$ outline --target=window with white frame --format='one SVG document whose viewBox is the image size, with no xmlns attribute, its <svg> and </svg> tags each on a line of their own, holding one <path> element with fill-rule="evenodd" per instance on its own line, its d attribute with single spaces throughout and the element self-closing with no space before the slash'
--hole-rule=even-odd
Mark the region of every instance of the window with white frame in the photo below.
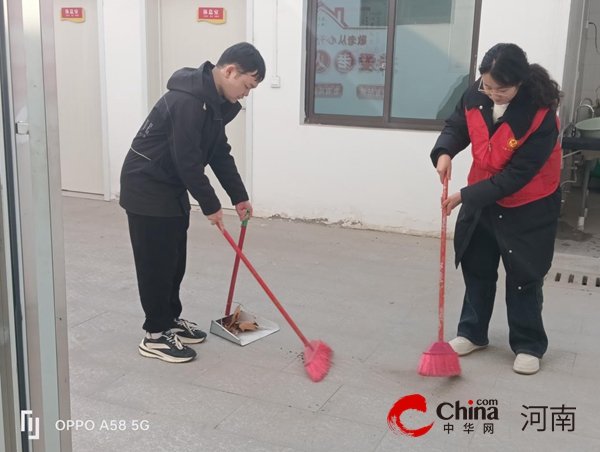
<svg viewBox="0 0 600 452">
<path fill-rule="evenodd" d="M 475 78 L 475 58 L 481 0 L 309 0 L 307 89 L 306 110 L 307 122 L 354 126 L 438 129 L 455 107 L 463 92 Z"/>
</svg>

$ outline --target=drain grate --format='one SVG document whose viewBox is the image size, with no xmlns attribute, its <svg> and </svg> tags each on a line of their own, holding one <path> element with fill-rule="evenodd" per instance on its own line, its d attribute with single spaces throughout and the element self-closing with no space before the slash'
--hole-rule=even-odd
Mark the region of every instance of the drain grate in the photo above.
<svg viewBox="0 0 600 452">
<path fill-rule="evenodd" d="M 590 275 L 574 272 L 555 271 L 552 283 L 557 283 L 550 285 L 570 286 L 574 288 L 578 288 L 583 290 L 596 289 L 600 289 L 600 276 Z"/>
</svg>

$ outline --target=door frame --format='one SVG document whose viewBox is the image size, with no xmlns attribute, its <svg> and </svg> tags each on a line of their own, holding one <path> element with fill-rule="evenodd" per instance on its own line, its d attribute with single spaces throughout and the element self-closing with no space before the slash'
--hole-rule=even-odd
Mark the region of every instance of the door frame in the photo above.
<svg viewBox="0 0 600 452">
<path fill-rule="evenodd" d="M 17 352 L 16 358 L 19 389 L 18 410 L 28 410 L 17 414 L 16 425 L 27 413 L 35 422 L 32 431 L 21 431 L 22 450 L 26 452 L 72 451 L 71 432 L 67 430 L 59 431 L 54 427 L 58 419 L 71 419 L 69 376 L 67 306 L 61 186 L 61 175 L 54 30 L 55 11 L 52 2 L 37 0 L 10 0 L 4 3 L 2 19 L 4 23 L 2 46 L 5 60 L 2 68 L 8 73 L 2 78 L 5 97 L 3 106 L 5 116 L 4 127 L 6 153 L 6 182 L 2 191 L 9 218 L 3 219 L 5 227 L 8 221 L 10 256 L 2 256 L 11 272 L 12 297 L 9 301 L 12 305 L 6 312 L 14 316 L 9 337 Z"/>
<path fill-rule="evenodd" d="M 104 0 L 96 0 L 98 31 L 99 71 L 100 69 L 100 97 L 101 119 L 101 134 L 102 146 L 103 168 L 103 195 L 104 201 L 111 201 L 111 174 L 108 132 L 108 100 L 106 78 L 105 38 L 104 25 Z"/>
<path fill-rule="evenodd" d="M 252 201 L 253 189 L 253 157 L 254 143 L 253 139 L 254 135 L 253 127 L 254 111 L 253 107 L 254 101 L 254 93 L 250 92 L 246 102 L 246 166 L 245 170 L 246 182 L 246 188 L 250 198 Z M 246 18 L 246 36 L 247 42 L 254 44 L 254 0 L 246 0 L 247 5 Z"/>
<path fill-rule="evenodd" d="M 147 11 L 150 6 L 150 2 L 157 2 L 159 23 L 160 25 L 160 9 L 162 0 L 142 0 L 140 4 L 141 23 L 142 61 L 142 87 L 144 94 L 143 99 L 144 113 L 147 114 L 150 107 L 148 104 L 149 90 L 149 71 L 153 69 L 148 66 L 147 52 L 148 50 L 148 26 Z M 246 100 L 246 124 L 245 175 L 245 183 L 246 189 L 251 200 L 253 193 L 253 126 L 254 112 L 253 107 L 254 93 L 251 91 Z M 254 0 L 246 0 L 246 41 L 252 44 L 254 43 Z M 159 62 L 162 62 L 162 49 L 159 45 Z M 159 78 L 162 87 L 162 68 L 159 67 Z M 162 32 L 161 27 L 152 27 L 159 34 Z M 101 2 L 104 0 L 97 0 Z"/>
</svg>

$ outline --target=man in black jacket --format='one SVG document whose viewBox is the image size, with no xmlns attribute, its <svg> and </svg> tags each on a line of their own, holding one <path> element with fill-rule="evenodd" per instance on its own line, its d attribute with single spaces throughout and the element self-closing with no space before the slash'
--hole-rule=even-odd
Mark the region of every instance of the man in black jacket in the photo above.
<svg viewBox="0 0 600 452">
<path fill-rule="evenodd" d="M 182 310 L 179 291 L 186 264 L 186 246 L 190 207 L 188 191 L 198 203 L 203 213 L 214 224 L 223 225 L 223 215 L 220 202 L 204 171 L 206 164 L 210 166 L 232 202 L 241 221 L 252 217 L 252 207 L 247 193 L 232 156 L 225 132 L 225 125 L 233 120 L 241 108 L 240 101 L 265 78 L 265 63 L 258 50 L 248 43 L 239 43 L 226 50 L 215 66 L 208 61 L 196 69 L 184 68 L 174 73 L 167 85 L 168 91 L 153 108 L 132 143 L 122 168 L 120 204 L 127 212 L 141 303 L 146 317 L 143 326 L 146 334 L 139 346 L 139 352 L 144 356 L 175 363 L 191 361 L 197 353 L 185 344 L 201 343 L 207 336 L 195 323 L 180 318 Z"/>
</svg>

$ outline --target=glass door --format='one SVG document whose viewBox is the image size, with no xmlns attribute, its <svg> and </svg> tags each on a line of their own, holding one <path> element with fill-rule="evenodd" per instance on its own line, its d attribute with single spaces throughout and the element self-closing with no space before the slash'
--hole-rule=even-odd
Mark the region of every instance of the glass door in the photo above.
<svg viewBox="0 0 600 452">
<path fill-rule="evenodd" d="M 67 329 L 58 126 L 53 20 L 54 9 L 52 1 L 32 0 L 9 0 L 3 3 L 0 23 L 1 59 L 2 141 L 0 147 L 0 242 L 0 385 L 0 419 L 1 423 L 0 449 L 30 452 L 72 451 L 70 432 L 56 429 L 57 420 L 70 420 Z"/>
</svg>

